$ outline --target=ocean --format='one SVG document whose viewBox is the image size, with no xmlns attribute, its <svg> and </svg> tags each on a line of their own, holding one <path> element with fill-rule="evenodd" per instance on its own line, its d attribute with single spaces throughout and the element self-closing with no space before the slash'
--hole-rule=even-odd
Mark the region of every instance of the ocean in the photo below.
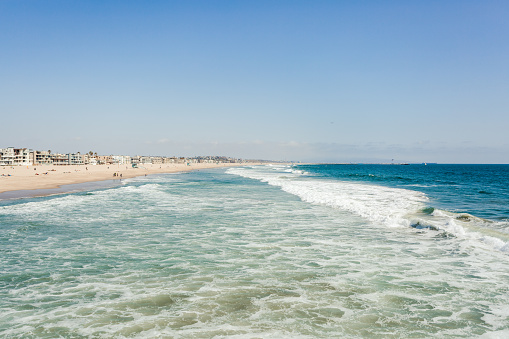
<svg viewBox="0 0 509 339">
<path fill-rule="evenodd" d="M 509 338 L 509 165 L 424 165 L 282 165 L 250 166 L 150 176 L 124 180 L 119 185 L 72 193 L 0 201 L 0 338 L 432 338 Z"/>
</svg>

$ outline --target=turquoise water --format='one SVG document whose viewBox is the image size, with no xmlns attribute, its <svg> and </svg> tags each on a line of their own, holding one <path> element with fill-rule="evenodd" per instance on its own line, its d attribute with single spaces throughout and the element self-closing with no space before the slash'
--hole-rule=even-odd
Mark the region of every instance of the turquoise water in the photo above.
<svg viewBox="0 0 509 339">
<path fill-rule="evenodd" d="M 465 179 L 472 171 L 464 168 L 401 166 L 261 166 L 154 176 L 125 180 L 123 185 L 99 190 L 36 198 L 0 201 L 0 337 L 15 338 L 233 338 L 426 337 L 503 338 L 509 336 L 509 241 L 507 205 L 507 167 L 479 169 L 474 184 Z"/>
</svg>

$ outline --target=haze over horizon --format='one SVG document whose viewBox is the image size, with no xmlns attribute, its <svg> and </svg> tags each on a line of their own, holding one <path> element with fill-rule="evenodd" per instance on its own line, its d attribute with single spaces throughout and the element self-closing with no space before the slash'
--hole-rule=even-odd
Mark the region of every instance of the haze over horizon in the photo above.
<svg viewBox="0 0 509 339">
<path fill-rule="evenodd" d="M 0 3 L 0 63 L 1 119 L 0 148 L 10 146 L 62 152 L 93 151 L 102 154 L 145 154 L 169 156 L 221 155 L 240 158 L 324 162 L 424 162 L 455 163 L 509 163 L 509 12 L 509 3 L 502 1 L 428 1 L 424 2 L 332 1 L 45 1 L 5 0 Z"/>
</svg>

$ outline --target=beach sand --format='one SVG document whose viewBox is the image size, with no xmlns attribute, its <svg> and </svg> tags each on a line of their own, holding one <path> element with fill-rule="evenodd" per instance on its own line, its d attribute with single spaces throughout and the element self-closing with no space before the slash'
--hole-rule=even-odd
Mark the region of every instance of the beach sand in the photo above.
<svg viewBox="0 0 509 339">
<path fill-rule="evenodd" d="M 0 193 L 21 190 L 32 190 L 57 188 L 63 185 L 75 184 L 116 179 L 123 179 L 152 174 L 182 172 L 203 169 L 237 166 L 244 165 L 239 163 L 198 163 L 182 164 L 144 164 L 137 168 L 132 168 L 131 165 L 65 165 L 61 166 L 49 165 L 19 166 L 0 166 Z"/>
</svg>

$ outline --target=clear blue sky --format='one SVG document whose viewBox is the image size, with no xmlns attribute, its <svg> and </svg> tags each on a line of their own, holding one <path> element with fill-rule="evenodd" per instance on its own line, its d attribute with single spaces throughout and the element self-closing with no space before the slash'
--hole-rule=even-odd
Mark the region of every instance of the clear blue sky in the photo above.
<svg viewBox="0 0 509 339">
<path fill-rule="evenodd" d="M 360 161 L 392 161 L 463 163 L 509 163 L 509 1 L 319 1 L 51 1 L 0 0 L 0 147 L 25 147 L 63 152 L 96 151 L 101 154 L 138 154 L 190 156 L 211 154 L 250 158 L 337 162 Z"/>
</svg>

